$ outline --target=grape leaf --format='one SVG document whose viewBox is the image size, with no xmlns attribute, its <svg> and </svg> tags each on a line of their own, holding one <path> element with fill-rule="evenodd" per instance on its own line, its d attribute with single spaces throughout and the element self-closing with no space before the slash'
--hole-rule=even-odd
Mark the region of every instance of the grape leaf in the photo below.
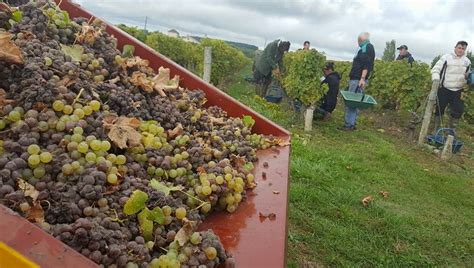
<svg viewBox="0 0 474 268">
<path fill-rule="evenodd" d="M 6 97 L 6 93 L 4 89 L 0 88 L 0 107 L 4 107 L 2 106 L 15 103 L 15 101 L 11 99 L 7 99 Z"/>
<path fill-rule="evenodd" d="M 71 20 L 70 21 L 69 13 L 67 11 L 63 11 L 61 12 L 63 15 L 64 21 L 66 24 L 70 24 Z"/>
<path fill-rule="evenodd" d="M 148 78 L 145 73 L 139 71 L 134 71 L 130 80 L 131 83 L 136 86 L 142 88 L 145 92 L 149 93 L 153 92 L 153 86 L 154 86 L 153 82 L 149 79 Z"/>
<path fill-rule="evenodd" d="M 17 23 L 21 21 L 23 17 L 23 15 L 22 11 L 18 10 L 17 10 L 13 12 L 11 18 L 13 21 L 17 22 Z"/>
<path fill-rule="evenodd" d="M 184 189 L 185 188 L 181 185 L 179 185 L 171 187 L 166 186 L 165 184 L 160 182 L 155 179 L 152 179 L 150 182 L 150 187 L 151 187 L 158 191 L 162 192 L 167 196 L 173 191 L 179 191 Z"/>
<path fill-rule="evenodd" d="M 24 180 L 22 179 L 18 179 L 18 187 L 22 190 L 24 191 L 24 195 L 32 198 L 32 199 L 34 203 L 37 199 L 39 195 L 39 192 L 35 187 Z"/>
<path fill-rule="evenodd" d="M 179 135 L 183 134 L 183 128 L 181 123 L 178 123 L 176 127 L 174 129 L 170 130 L 168 130 L 168 136 L 169 138 L 173 138 Z"/>
<path fill-rule="evenodd" d="M 161 208 L 159 207 L 155 207 L 154 209 L 150 211 L 148 218 L 150 220 L 159 224 L 163 225 L 165 221 L 165 217 L 163 212 Z"/>
<path fill-rule="evenodd" d="M 42 207 L 38 201 L 36 202 L 34 202 L 34 203 L 27 212 L 27 214 L 26 218 L 31 221 L 35 222 L 40 223 L 44 222 L 44 211 Z"/>
<path fill-rule="evenodd" d="M 190 221 L 186 219 L 184 219 L 185 222 L 182 228 L 177 232 L 175 237 L 175 241 L 178 241 L 179 245 L 182 246 L 190 239 L 190 237 L 193 233 L 196 226 L 196 222 L 194 221 Z"/>
<path fill-rule="evenodd" d="M 77 40 L 81 43 L 86 43 L 90 45 L 92 45 L 95 41 L 101 34 L 101 30 L 100 28 L 91 26 L 84 23 L 82 26 L 81 31 L 77 36 Z"/>
<path fill-rule="evenodd" d="M 145 208 L 146 204 L 145 204 L 148 199 L 148 194 L 140 190 L 135 190 L 125 204 L 123 212 L 127 215 L 132 215 L 137 213 L 143 209 Z"/>
<path fill-rule="evenodd" d="M 67 55 L 71 57 L 73 61 L 80 62 L 82 61 L 82 56 L 84 52 L 84 48 L 80 45 L 76 44 L 77 45 L 72 45 L 70 46 L 61 44 L 61 50 Z"/>
<path fill-rule="evenodd" d="M 0 33 L 0 61 L 3 61 L 8 63 L 19 64 L 23 64 L 23 59 L 21 51 L 19 47 L 14 44 L 11 40 L 11 34 L 7 33 Z"/>
<path fill-rule="evenodd" d="M 133 147 L 139 145 L 141 142 L 141 135 L 136 129 L 140 124 L 140 120 L 136 118 L 130 118 L 122 116 L 118 117 L 114 114 L 104 117 L 103 122 L 104 127 L 108 130 L 108 136 L 120 149 L 126 148 L 129 146 Z"/>
<path fill-rule="evenodd" d="M 150 241 L 153 240 L 153 221 L 146 219 L 139 223 L 139 224 L 142 235 L 146 241 Z"/>
<path fill-rule="evenodd" d="M 243 121 L 242 119 L 244 126 L 245 126 L 249 128 L 249 129 L 252 128 L 255 123 L 255 121 L 251 116 L 247 115 L 246 115 L 244 116 L 243 117 Z"/>
<path fill-rule="evenodd" d="M 136 48 L 132 45 L 124 45 L 122 55 L 122 57 L 126 58 L 130 58 L 133 57 L 135 49 Z"/>
<path fill-rule="evenodd" d="M 148 219 L 150 212 L 150 211 L 146 206 L 138 213 L 137 218 L 139 222 L 140 223 L 146 220 L 150 220 Z"/>
<path fill-rule="evenodd" d="M 160 67 L 158 71 L 158 75 L 157 75 L 152 79 L 154 83 L 154 88 L 160 95 L 165 96 L 164 90 L 173 89 L 177 89 L 179 86 L 179 76 L 174 76 L 174 78 L 170 80 L 170 69 L 168 68 Z"/>
<path fill-rule="evenodd" d="M 361 200 L 362 204 L 365 206 L 367 206 L 372 200 L 373 202 L 373 197 L 369 195 L 369 196 L 366 197 Z"/>
</svg>

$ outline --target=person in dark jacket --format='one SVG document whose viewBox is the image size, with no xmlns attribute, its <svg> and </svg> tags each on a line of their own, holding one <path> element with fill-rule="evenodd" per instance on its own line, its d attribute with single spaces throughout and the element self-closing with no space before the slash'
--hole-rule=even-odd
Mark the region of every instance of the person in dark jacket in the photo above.
<svg viewBox="0 0 474 268">
<path fill-rule="evenodd" d="M 341 77 L 338 73 L 334 71 L 334 62 L 328 62 L 325 66 L 323 70 L 324 74 L 324 80 L 320 83 L 324 84 L 324 83 L 328 84 L 329 89 L 323 97 L 321 101 L 322 103 L 316 110 L 316 115 L 322 115 L 324 120 L 328 120 L 331 118 L 331 114 L 334 110 L 337 104 L 337 98 L 339 91 L 339 86 Z"/>
<path fill-rule="evenodd" d="M 263 98 L 271 81 L 272 71 L 274 69 L 277 67 L 281 67 L 282 61 L 283 56 L 285 52 L 289 51 L 290 46 L 290 42 L 286 41 L 280 41 L 279 39 L 274 41 L 267 45 L 258 59 L 256 59 L 254 73 L 254 79 L 257 84 L 257 94 Z"/>
<path fill-rule="evenodd" d="M 408 51 L 408 47 L 405 45 L 402 45 L 396 49 L 399 50 L 399 54 L 396 60 L 402 60 L 407 59 L 408 63 L 412 64 L 414 62 L 414 58 L 412 56 Z"/>
<path fill-rule="evenodd" d="M 368 83 L 369 78 L 374 66 L 375 52 L 373 45 L 370 43 L 369 39 L 370 35 L 366 32 L 359 34 L 358 40 L 359 48 L 357 53 L 353 60 L 352 67 L 349 74 L 349 86 L 348 91 L 353 92 L 363 93 L 364 89 Z M 356 130 L 356 123 L 358 115 L 358 109 L 345 106 L 345 125 L 339 130 Z"/>
</svg>

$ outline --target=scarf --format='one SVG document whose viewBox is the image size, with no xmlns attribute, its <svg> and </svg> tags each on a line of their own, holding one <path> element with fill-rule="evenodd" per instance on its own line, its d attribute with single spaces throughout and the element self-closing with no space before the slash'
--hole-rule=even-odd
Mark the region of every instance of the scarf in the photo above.
<svg viewBox="0 0 474 268">
<path fill-rule="evenodd" d="M 359 45 L 361 50 L 362 50 L 363 53 L 366 53 L 367 48 L 367 44 L 371 43 L 370 42 L 368 39 L 364 41 Z"/>
</svg>

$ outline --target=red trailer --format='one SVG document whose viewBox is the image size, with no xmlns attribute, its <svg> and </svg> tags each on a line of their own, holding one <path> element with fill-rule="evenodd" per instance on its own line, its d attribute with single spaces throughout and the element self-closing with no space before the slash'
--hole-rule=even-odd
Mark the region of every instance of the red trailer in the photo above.
<svg viewBox="0 0 474 268">
<path fill-rule="evenodd" d="M 253 171 L 258 186 L 248 193 L 248 199 L 232 214 L 222 212 L 211 215 L 199 228 L 203 230 L 212 229 L 220 238 L 224 246 L 236 259 L 237 267 L 286 267 L 287 220 L 289 164 L 290 146 L 273 149 L 260 150 L 257 154 L 259 160 Z M 215 105 L 223 108 L 231 117 L 241 117 L 245 115 L 251 115 L 256 122 L 253 128 L 254 133 L 275 135 L 286 141 L 290 141 L 290 136 L 287 131 L 234 99 L 179 65 L 155 51 L 113 25 L 104 22 L 107 26 L 107 32 L 117 37 L 119 50 L 126 44 L 135 45 L 135 55 L 149 60 L 151 67 L 157 70 L 160 66 L 169 68 L 172 76 L 179 75 L 180 79 L 180 86 L 190 89 L 200 89 L 204 91 L 208 100 L 207 105 Z M 13 215 L 11 210 L 0 206 L 0 240 L 12 247 L 43 267 L 97 267 L 92 262 L 21 217 Z M 60 8 L 69 12 L 71 18 L 78 17 L 93 18 L 93 14 L 68 0 L 56 0 Z M 273 213 L 275 217 L 264 217 Z"/>
</svg>

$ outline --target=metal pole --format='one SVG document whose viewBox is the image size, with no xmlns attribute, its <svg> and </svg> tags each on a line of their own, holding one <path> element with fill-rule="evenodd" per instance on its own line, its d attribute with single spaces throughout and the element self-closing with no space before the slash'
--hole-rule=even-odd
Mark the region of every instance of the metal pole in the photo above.
<svg viewBox="0 0 474 268">
<path fill-rule="evenodd" d="M 205 47 L 204 50 L 204 57 L 203 80 L 209 83 L 210 82 L 211 74 L 212 56 L 212 47 Z"/>
<path fill-rule="evenodd" d="M 145 19 L 145 24 L 144 29 L 146 32 L 147 24 L 147 15 Z"/>
<path fill-rule="evenodd" d="M 433 111 L 434 108 L 436 103 L 437 95 L 439 84 L 439 80 L 434 80 L 436 81 L 433 81 L 431 90 L 425 110 L 425 113 L 423 119 L 419 137 L 418 142 L 418 144 L 423 144 L 425 140 L 426 135 L 427 135 L 430 122 Z"/>
</svg>

